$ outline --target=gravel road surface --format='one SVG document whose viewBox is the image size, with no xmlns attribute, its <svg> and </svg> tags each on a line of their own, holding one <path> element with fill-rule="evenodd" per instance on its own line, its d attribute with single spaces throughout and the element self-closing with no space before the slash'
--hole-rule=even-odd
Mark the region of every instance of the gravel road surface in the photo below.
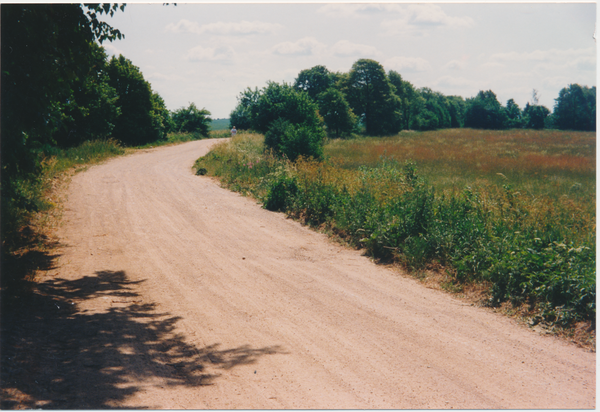
<svg viewBox="0 0 600 412">
<path fill-rule="evenodd" d="M 47 385 L 38 395 L 38 405 L 63 408 L 238 409 L 370 409 L 595 408 L 595 354 L 550 336 L 542 336 L 494 312 L 469 305 L 388 268 L 374 264 L 359 251 L 346 249 L 278 213 L 267 212 L 252 200 L 223 189 L 212 178 L 195 176 L 190 168 L 196 159 L 207 152 L 215 140 L 205 140 L 147 150 L 111 160 L 74 176 L 68 191 L 63 226 L 58 232 L 62 246 L 57 265 L 43 277 L 40 288 L 56 298 L 47 312 L 57 334 L 40 353 L 40 386 Z"/>
</svg>

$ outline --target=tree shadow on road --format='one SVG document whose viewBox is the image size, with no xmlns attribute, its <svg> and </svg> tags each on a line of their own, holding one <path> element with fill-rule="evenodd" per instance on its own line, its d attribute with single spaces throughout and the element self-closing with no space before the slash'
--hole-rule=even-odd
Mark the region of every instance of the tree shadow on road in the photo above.
<svg viewBox="0 0 600 412">
<path fill-rule="evenodd" d="M 185 341 L 184 336 L 175 332 L 175 327 L 180 318 L 159 312 L 153 302 L 145 302 L 135 289 L 138 282 L 129 281 L 125 272 L 102 271 L 76 280 L 54 279 L 40 284 L 19 299 L 20 303 L 7 308 L 3 300 L 1 345 L 2 409 L 42 408 L 47 409 L 106 409 L 119 407 L 120 403 L 142 389 L 141 383 L 147 384 L 157 377 L 162 385 L 196 387 L 212 384 L 219 375 L 214 369 L 229 369 L 256 362 L 263 355 L 285 353 L 278 346 L 255 348 L 246 345 L 237 348 L 221 349 L 218 344 L 200 348 Z M 80 308 L 82 302 L 92 298 L 109 300 L 110 308 L 102 313 L 87 311 Z M 152 408 L 154 405 L 137 405 L 130 408 Z"/>
</svg>

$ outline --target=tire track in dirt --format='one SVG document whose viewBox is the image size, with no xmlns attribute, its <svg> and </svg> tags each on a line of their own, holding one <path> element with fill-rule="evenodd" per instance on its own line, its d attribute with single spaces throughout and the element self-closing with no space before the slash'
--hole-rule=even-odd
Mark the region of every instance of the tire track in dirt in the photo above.
<svg viewBox="0 0 600 412">
<path fill-rule="evenodd" d="M 221 188 L 211 178 L 194 176 L 190 166 L 216 142 L 207 140 L 140 152 L 96 166 L 73 177 L 65 209 L 60 266 L 46 274 L 41 284 L 48 295 L 72 303 L 70 312 L 64 314 L 64 329 L 75 326 L 83 335 L 64 350 L 73 362 L 54 370 L 57 375 L 77 371 L 71 392 L 62 395 L 60 403 L 51 399 L 59 392 L 30 393 L 42 403 L 68 408 L 81 406 L 88 390 L 87 407 L 230 409 L 310 408 L 327 409 L 422 409 L 426 408 L 495 409 L 595 408 L 595 354 L 551 337 L 538 335 L 493 312 L 473 307 L 370 261 L 358 251 L 345 249 L 278 213 L 268 212 L 251 200 Z"/>
</svg>

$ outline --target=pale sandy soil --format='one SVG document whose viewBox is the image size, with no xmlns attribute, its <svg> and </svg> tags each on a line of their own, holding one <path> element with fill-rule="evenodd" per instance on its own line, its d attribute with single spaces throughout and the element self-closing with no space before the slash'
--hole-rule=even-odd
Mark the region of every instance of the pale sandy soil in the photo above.
<svg viewBox="0 0 600 412">
<path fill-rule="evenodd" d="M 56 298 L 43 309 L 48 322 L 57 323 L 38 356 L 37 388 L 19 388 L 35 395 L 35 405 L 55 408 L 248 409 L 309 409 L 436 408 L 482 409 L 595 408 L 595 354 L 550 336 L 542 336 L 496 313 L 469 305 L 388 268 L 374 264 L 359 251 L 346 249 L 280 214 L 266 211 L 253 201 L 219 187 L 211 178 L 194 176 L 191 164 L 216 142 L 205 140 L 133 154 L 94 167 L 72 178 L 59 237 L 62 245 L 57 265 L 40 279 L 41 290 Z"/>
</svg>

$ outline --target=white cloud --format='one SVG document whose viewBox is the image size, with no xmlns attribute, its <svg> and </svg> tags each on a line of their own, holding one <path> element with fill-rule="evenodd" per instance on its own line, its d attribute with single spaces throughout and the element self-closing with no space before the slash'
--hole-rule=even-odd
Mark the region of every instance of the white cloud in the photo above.
<svg viewBox="0 0 600 412">
<path fill-rule="evenodd" d="M 524 52 L 520 53 L 516 52 L 498 53 L 491 55 L 490 60 L 492 62 L 565 62 L 583 58 L 586 59 L 591 59 L 593 55 L 595 58 L 595 51 L 592 47 L 587 49 L 570 49 L 566 50 L 552 49 L 543 51 L 541 50 L 536 50 L 532 52 Z"/>
<path fill-rule="evenodd" d="M 122 54 L 124 55 L 125 53 L 120 49 L 114 46 L 113 43 L 109 43 L 105 42 L 102 46 L 104 47 L 108 56 L 115 55 L 117 56 Z"/>
<path fill-rule="evenodd" d="M 389 59 L 384 62 L 384 66 L 389 70 L 403 71 L 408 72 L 423 72 L 431 70 L 431 64 L 426 60 L 422 58 L 418 57 L 410 57 L 398 56 Z"/>
<path fill-rule="evenodd" d="M 332 17 L 354 18 L 387 13 L 402 12 L 404 6 L 396 4 L 385 4 L 381 3 L 377 4 L 346 4 L 333 3 L 322 6 L 316 12 L 326 14 Z"/>
<path fill-rule="evenodd" d="M 441 77 L 434 81 L 434 86 L 440 87 L 461 88 L 471 85 L 471 81 L 465 78 L 461 77 L 454 77 L 447 75 Z"/>
<path fill-rule="evenodd" d="M 200 26 L 197 22 L 194 22 L 184 19 L 175 24 L 171 23 L 165 27 L 166 30 L 176 33 L 206 34 L 223 35 L 241 35 L 264 34 L 273 34 L 284 27 L 282 24 L 257 21 L 223 22 L 216 22 Z"/>
<path fill-rule="evenodd" d="M 451 60 L 442 67 L 443 70 L 461 70 L 465 69 L 467 65 L 465 60 Z"/>
<path fill-rule="evenodd" d="M 322 51 L 327 47 L 322 43 L 321 43 L 312 37 L 306 37 L 294 42 L 283 42 L 276 45 L 272 48 L 272 53 L 280 55 L 291 55 L 302 56 L 313 55 Z"/>
<path fill-rule="evenodd" d="M 152 72 L 146 76 L 146 79 L 150 81 L 179 81 L 186 80 L 186 78 L 180 75 L 174 74 L 165 74 L 158 72 Z"/>
<path fill-rule="evenodd" d="M 201 46 L 197 46 L 189 50 L 185 57 L 185 59 L 192 62 L 205 61 L 222 61 L 231 60 L 235 54 L 234 50 L 228 46 L 223 46 L 212 48 L 205 48 Z"/>
<path fill-rule="evenodd" d="M 346 40 L 341 40 L 343 41 L 339 41 L 330 48 L 330 52 L 335 55 L 344 57 L 355 56 L 376 56 L 381 54 L 376 47 L 362 44 L 358 44 L 350 42 Z"/>
<path fill-rule="evenodd" d="M 570 79 L 565 76 L 548 76 L 550 77 L 546 77 L 541 80 L 543 86 L 552 88 L 561 89 L 566 86 L 570 83 L 572 83 L 571 79 Z"/>
<path fill-rule="evenodd" d="M 399 17 L 395 19 L 382 21 L 380 25 L 386 34 L 393 35 L 409 32 L 414 32 L 418 35 L 422 30 L 432 28 L 465 28 L 472 27 L 474 23 L 473 19 L 469 17 L 455 17 L 447 15 L 440 6 L 432 4 L 416 4 L 405 7 L 399 14 Z"/>
</svg>

